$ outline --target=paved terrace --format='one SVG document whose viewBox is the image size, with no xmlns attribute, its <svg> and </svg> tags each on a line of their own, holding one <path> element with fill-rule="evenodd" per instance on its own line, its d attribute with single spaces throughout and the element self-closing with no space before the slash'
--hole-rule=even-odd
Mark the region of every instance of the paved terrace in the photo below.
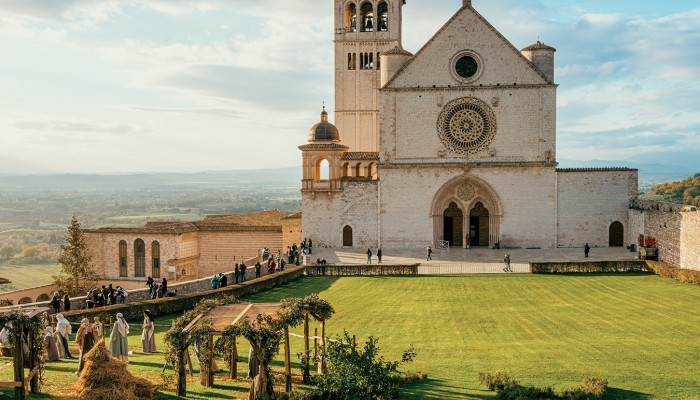
<svg viewBox="0 0 700 400">
<path fill-rule="evenodd" d="M 506 253 L 511 255 L 511 268 L 514 273 L 529 273 L 529 262 L 605 261 L 624 260 L 636 260 L 637 253 L 621 248 L 591 248 L 589 258 L 584 257 L 583 248 L 531 249 L 500 249 L 478 248 L 464 249 L 460 248 L 440 249 L 433 249 L 432 261 L 426 261 L 426 249 L 383 249 L 382 264 L 396 265 L 422 264 L 419 268 L 419 274 L 457 274 L 480 273 L 503 273 L 503 259 Z M 310 258 L 313 264 L 317 258 L 325 258 L 329 264 L 353 265 L 366 264 L 366 248 L 351 248 L 338 249 L 314 248 Z M 373 255 L 372 260 L 373 264 L 377 263 L 376 248 L 372 248 Z"/>
</svg>

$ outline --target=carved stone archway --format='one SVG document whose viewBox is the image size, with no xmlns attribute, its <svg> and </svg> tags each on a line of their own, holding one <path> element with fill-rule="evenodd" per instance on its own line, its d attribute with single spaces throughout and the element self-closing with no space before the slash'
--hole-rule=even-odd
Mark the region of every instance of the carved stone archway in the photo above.
<svg viewBox="0 0 700 400">
<path fill-rule="evenodd" d="M 482 179 L 469 175 L 463 175 L 447 182 L 438 190 L 433 199 L 431 210 L 431 216 L 433 220 L 433 238 L 434 242 L 445 240 L 444 236 L 445 210 L 449 209 L 452 202 L 461 210 L 466 210 L 465 216 L 462 220 L 463 226 L 461 232 L 465 233 L 469 232 L 470 210 L 474 209 L 478 203 L 488 211 L 487 220 L 482 220 L 489 225 L 487 229 L 482 229 L 482 233 L 487 231 L 488 241 L 482 239 L 481 244 L 491 247 L 500 240 L 500 229 L 503 212 L 502 202 L 494 189 Z M 461 240 L 462 247 L 466 247 L 466 240 Z"/>
</svg>

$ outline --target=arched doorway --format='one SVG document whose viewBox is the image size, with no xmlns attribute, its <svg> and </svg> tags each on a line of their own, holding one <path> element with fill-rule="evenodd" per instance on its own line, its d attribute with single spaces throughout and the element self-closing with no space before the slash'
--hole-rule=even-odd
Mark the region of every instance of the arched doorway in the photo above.
<svg viewBox="0 0 700 400">
<path fill-rule="evenodd" d="M 470 245 L 473 246 L 489 247 L 489 212 L 481 202 L 477 202 L 471 210 L 470 213 L 469 233 L 470 237 Z"/>
<path fill-rule="evenodd" d="M 36 302 L 43 302 L 48 301 L 50 300 L 50 296 L 47 294 L 42 294 L 37 297 Z"/>
<path fill-rule="evenodd" d="M 609 230 L 609 247 L 624 247 L 624 229 L 623 225 L 619 221 L 615 221 L 610 225 Z"/>
<path fill-rule="evenodd" d="M 463 213 L 456 203 L 451 202 L 448 208 L 444 210 L 443 215 L 444 220 L 443 225 L 443 240 L 448 241 L 451 247 L 461 247 L 463 243 Z"/>
<path fill-rule="evenodd" d="M 346 225 L 343 229 L 343 247 L 352 247 L 353 245 L 353 232 L 351 227 Z"/>
</svg>

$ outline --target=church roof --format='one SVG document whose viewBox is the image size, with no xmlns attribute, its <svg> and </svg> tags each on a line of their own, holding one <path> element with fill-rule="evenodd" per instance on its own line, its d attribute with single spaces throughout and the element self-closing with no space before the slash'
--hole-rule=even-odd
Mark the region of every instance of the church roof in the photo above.
<svg viewBox="0 0 700 400">
<path fill-rule="evenodd" d="M 526 61 L 534 71 L 549 83 L 554 85 L 554 82 L 545 75 L 536 67 L 506 38 L 484 17 L 471 6 L 463 6 L 420 48 L 413 58 L 411 58 L 383 87 L 387 87 L 401 75 L 403 71 L 407 69 L 420 55 L 433 42 L 455 21 L 462 12 L 470 11 L 479 19 L 491 30 L 510 48 L 520 57 Z"/>
<path fill-rule="evenodd" d="M 308 138 L 308 142 L 316 142 L 320 141 L 331 142 L 336 142 L 340 141 L 340 137 L 338 129 L 332 124 L 328 120 L 328 114 L 325 110 L 325 105 L 321 115 L 321 121 L 313 126 L 310 130 Z"/>
<path fill-rule="evenodd" d="M 96 229 L 84 229 L 88 233 L 123 233 L 146 234 L 177 234 L 200 231 L 281 231 L 282 227 L 281 220 L 290 214 L 279 210 L 268 210 L 266 211 L 233 215 L 213 215 L 205 217 L 203 220 L 191 222 L 169 222 L 155 221 L 146 223 L 144 227 L 137 228 L 123 227 L 108 227 Z"/>
<path fill-rule="evenodd" d="M 379 152 L 347 152 L 343 154 L 341 160 L 369 160 L 373 161 L 379 159 Z"/>
<path fill-rule="evenodd" d="M 521 51 L 526 51 L 543 50 L 547 50 L 556 51 L 556 49 L 543 43 L 538 40 L 537 42 L 527 47 L 522 49 Z"/>
<path fill-rule="evenodd" d="M 398 46 L 395 46 L 395 47 L 380 54 L 383 55 L 400 55 L 413 56 L 413 54 L 403 49 Z"/>
</svg>

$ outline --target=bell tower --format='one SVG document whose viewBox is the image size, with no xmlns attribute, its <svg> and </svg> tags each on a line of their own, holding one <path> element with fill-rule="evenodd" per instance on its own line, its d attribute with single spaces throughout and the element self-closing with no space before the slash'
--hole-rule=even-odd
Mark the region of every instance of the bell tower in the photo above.
<svg viewBox="0 0 700 400">
<path fill-rule="evenodd" d="M 405 0 L 335 0 L 335 123 L 339 130 L 342 144 L 349 147 L 350 152 L 379 152 L 379 103 L 380 73 L 380 54 L 401 45 L 402 19 L 402 10 Z"/>
</svg>

